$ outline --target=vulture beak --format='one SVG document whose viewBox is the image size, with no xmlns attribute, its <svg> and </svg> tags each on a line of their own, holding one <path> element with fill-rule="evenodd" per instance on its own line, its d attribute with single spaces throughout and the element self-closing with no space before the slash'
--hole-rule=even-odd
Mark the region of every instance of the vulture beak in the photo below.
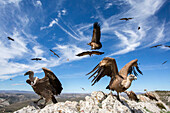
<svg viewBox="0 0 170 113">
<path fill-rule="evenodd" d="M 25 76 L 30 74 L 28 73 L 27 71 L 24 75 Z"/>
<path fill-rule="evenodd" d="M 135 75 L 134 80 L 137 80 L 137 77 Z"/>
</svg>

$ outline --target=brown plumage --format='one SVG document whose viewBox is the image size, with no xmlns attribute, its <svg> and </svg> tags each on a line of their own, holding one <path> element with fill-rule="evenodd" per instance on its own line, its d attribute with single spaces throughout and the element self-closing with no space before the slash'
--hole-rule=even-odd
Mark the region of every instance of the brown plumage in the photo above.
<svg viewBox="0 0 170 113">
<path fill-rule="evenodd" d="M 14 41 L 14 39 L 10 37 L 6 37 L 8 38 L 8 40 Z"/>
<path fill-rule="evenodd" d="M 119 20 L 125 20 L 127 21 L 134 18 L 122 18 Z"/>
<path fill-rule="evenodd" d="M 138 102 L 140 100 L 136 97 L 138 96 L 132 91 L 123 91 L 126 93 L 130 100 L 134 100 Z"/>
<path fill-rule="evenodd" d="M 59 95 L 61 92 L 63 88 L 62 89 L 62 85 L 59 80 L 52 71 L 48 69 L 43 67 L 44 68 L 42 68 L 45 74 L 45 77 L 41 79 L 40 79 L 36 77 L 32 77 L 34 76 L 34 72 L 33 71 L 29 71 L 24 74 L 25 75 L 29 75 L 29 79 L 26 80 L 27 83 L 32 86 L 33 89 L 35 93 L 37 93 L 41 98 L 34 102 L 37 103 L 38 103 L 38 101 L 44 98 L 45 98 L 45 100 L 44 107 L 48 101 L 51 100 L 52 100 L 53 103 L 57 103 L 57 101 L 54 96 L 55 95 Z"/>
<path fill-rule="evenodd" d="M 92 56 L 92 54 L 100 55 L 104 54 L 104 52 L 94 51 L 85 51 L 87 52 L 83 52 L 76 55 L 77 56 L 81 57 L 80 56 L 88 55 Z"/>
<path fill-rule="evenodd" d="M 41 58 L 40 58 L 33 58 L 30 60 L 37 60 L 35 61 L 42 60 Z"/>
<path fill-rule="evenodd" d="M 105 88 L 108 89 L 109 89 L 113 91 L 115 90 L 117 92 L 118 100 L 119 98 L 119 94 L 120 92 L 124 92 L 126 90 L 130 87 L 133 80 L 137 79 L 136 75 L 137 77 L 137 72 L 136 72 L 134 67 L 136 67 L 136 69 L 141 75 L 142 73 L 139 69 L 137 62 L 138 61 L 137 59 L 133 60 L 128 63 L 118 72 L 118 68 L 116 62 L 116 60 L 114 58 L 106 57 L 92 70 L 92 71 L 87 74 L 88 75 L 93 72 L 94 72 L 89 78 L 89 79 L 94 76 L 94 79 L 92 81 L 92 86 L 97 82 L 103 77 L 106 75 L 110 77 L 111 79 L 109 85 Z M 135 76 L 131 73 L 134 73 L 136 76 Z M 95 77 L 94 75 L 97 73 L 97 74 Z M 129 76 L 127 75 L 130 74 Z M 96 70 L 98 71 L 95 71 Z"/>
<path fill-rule="evenodd" d="M 170 46 L 166 45 L 164 46 L 170 48 Z"/>
<path fill-rule="evenodd" d="M 100 41 L 101 33 L 100 28 L 100 24 L 99 26 L 98 22 L 95 22 L 93 25 L 93 34 L 92 39 L 90 43 L 87 44 L 90 45 L 92 50 L 100 49 L 102 46 L 101 42 Z"/>
<path fill-rule="evenodd" d="M 147 91 L 147 89 L 145 89 L 143 90 L 147 92 L 144 94 L 144 95 L 149 98 L 149 99 L 158 101 L 158 99 L 156 97 L 153 93 Z"/>
<path fill-rule="evenodd" d="M 52 50 L 51 49 L 49 50 L 55 54 L 53 55 L 55 55 L 60 58 L 58 54 L 57 54 Z"/>
<path fill-rule="evenodd" d="M 162 46 L 162 44 L 158 44 L 160 45 L 156 45 L 149 48 L 155 48 L 161 46 Z"/>
</svg>

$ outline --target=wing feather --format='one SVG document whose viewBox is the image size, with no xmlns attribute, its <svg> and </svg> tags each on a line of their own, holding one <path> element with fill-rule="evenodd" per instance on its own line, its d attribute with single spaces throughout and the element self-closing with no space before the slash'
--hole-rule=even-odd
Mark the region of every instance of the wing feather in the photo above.
<svg viewBox="0 0 170 113">
<path fill-rule="evenodd" d="M 50 70 L 44 67 L 42 68 L 45 74 L 45 77 L 42 79 L 46 79 L 47 76 L 49 79 L 49 81 L 51 85 L 55 90 L 55 92 L 54 92 L 56 95 L 60 94 L 63 88 L 62 89 L 62 84 L 61 83 L 54 73 Z"/>
<path fill-rule="evenodd" d="M 112 78 L 115 78 L 116 75 L 118 75 L 118 70 L 116 62 L 114 58 L 106 57 L 92 70 L 92 71 L 87 74 L 89 74 L 96 70 L 98 70 L 92 74 L 89 78 L 92 78 L 90 77 L 95 76 L 93 80 L 91 81 L 93 82 L 92 85 L 93 85 L 97 82 L 103 77 L 106 75 Z M 96 72 L 97 74 L 95 77 Z"/>
<path fill-rule="evenodd" d="M 99 43 L 100 41 L 101 32 L 100 29 L 100 24 L 99 26 L 98 22 L 95 22 L 93 25 L 93 34 L 91 42 Z"/>
<path fill-rule="evenodd" d="M 104 54 L 104 52 L 94 51 L 92 51 L 92 54 L 100 55 Z"/>
</svg>

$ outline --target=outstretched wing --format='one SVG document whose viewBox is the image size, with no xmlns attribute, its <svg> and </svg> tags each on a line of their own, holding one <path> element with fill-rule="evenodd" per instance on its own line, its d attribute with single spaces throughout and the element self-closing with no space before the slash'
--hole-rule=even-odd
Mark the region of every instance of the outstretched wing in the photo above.
<svg viewBox="0 0 170 113">
<path fill-rule="evenodd" d="M 60 94 L 63 88 L 62 89 L 62 85 L 59 80 L 52 71 L 44 67 L 42 68 L 45 74 L 45 77 L 42 79 L 46 79 L 47 76 L 51 85 L 54 89 L 54 91 L 53 91 L 55 95 L 56 95 Z"/>
<path fill-rule="evenodd" d="M 138 75 L 136 71 L 137 70 L 139 73 L 143 75 L 141 71 L 139 69 L 137 61 L 139 60 L 136 59 L 134 60 L 133 60 L 128 63 L 119 71 L 119 76 L 120 74 L 123 78 L 127 78 L 128 74 L 132 74 L 133 73 L 136 77 Z M 134 69 L 136 68 L 136 70 Z"/>
<path fill-rule="evenodd" d="M 87 52 L 83 52 L 76 55 L 77 56 L 81 56 L 88 55 L 92 52 L 89 51 L 85 51 Z"/>
<path fill-rule="evenodd" d="M 94 51 L 92 51 L 92 54 L 100 55 L 104 54 L 104 52 Z"/>
<path fill-rule="evenodd" d="M 129 20 L 126 18 L 122 18 L 119 20 Z"/>
<path fill-rule="evenodd" d="M 50 51 L 54 53 L 54 55 L 55 55 L 60 58 L 60 56 L 54 52 L 54 51 L 50 49 Z"/>
<path fill-rule="evenodd" d="M 101 32 L 100 29 L 100 24 L 99 26 L 98 22 L 95 22 L 93 25 L 93 34 L 91 42 L 99 43 L 100 41 Z"/>
<path fill-rule="evenodd" d="M 97 82 L 103 77 L 106 75 L 114 79 L 117 74 L 118 76 L 118 70 L 116 62 L 114 58 L 106 57 L 92 70 L 92 71 L 87 74 L 88 75 L 93 72 L 94 72 L 89 78 L 89 79 L 94 76 L 94 79 L 91 81 L 93 82 L 92 86 Z M 97 74 L 95 77 L 96 72 Z"/>
</svg>

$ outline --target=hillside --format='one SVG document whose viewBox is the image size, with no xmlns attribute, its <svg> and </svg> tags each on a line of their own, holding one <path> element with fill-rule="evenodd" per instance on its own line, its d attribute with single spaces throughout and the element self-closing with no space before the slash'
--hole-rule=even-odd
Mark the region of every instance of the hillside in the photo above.
<svg viewBox="0 0 170 113">
<path fill-rule="evenodd" d="M 146 97 L 142 95 L 138 95 L 138 98 L 141 100 L 138 102 L 132 101 L 121 96 L 120 99 L 121 97 L 122 102 L 118 101 L 116 97 L 112 95 L 103 93 L 103 92 L 100 91 L 96 92 L 96 91 L 91 93 L 91 96 L 87 96 L 86 95 L 85 100 L 80 100 L 79 102 L 73 101 L 59 102 L 56 104 L 49 104 L 45 107 L 42 109 L 41 109 L 37 106 L 34 104 L 30 105 L 19 110 L 14 112 L 15 113 L 27 113 L 31 112 L 38 113 L 78 113 L 133 113 L 131 112 L 136 113 L 169 113 L 170 111 L 169 107 L 162 102 L 161 100 L 157 101 L 153 100 L 153 101 Z"/>
</svg>

